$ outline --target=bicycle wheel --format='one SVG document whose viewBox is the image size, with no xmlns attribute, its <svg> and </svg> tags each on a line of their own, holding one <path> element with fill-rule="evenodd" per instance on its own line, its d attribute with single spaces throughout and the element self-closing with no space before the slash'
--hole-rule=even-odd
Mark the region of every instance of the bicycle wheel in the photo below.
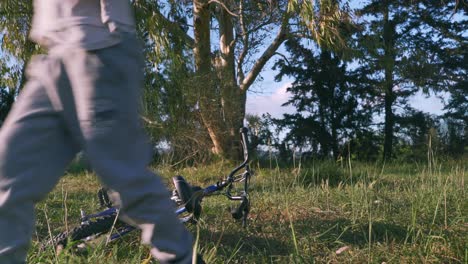
<svg viewBox="0 0 468 264">
<path fill-rule="evenodd" d="M 56 247 L 59 246 L 66 247 L 68 241 L 72 242 L 81 240 L 94 235 L 99 235 L 108 232 L 112 229 L 116 216 L 117 215 L 110 215 L 92 219 L 93 220 L 80 225 L 80 226 L 74 228 L 68 232 L 63 232 L 55 236 L 51 239 L 44 243 L 43 247 L 47 247 L 52 246 Z"/>
</svg>

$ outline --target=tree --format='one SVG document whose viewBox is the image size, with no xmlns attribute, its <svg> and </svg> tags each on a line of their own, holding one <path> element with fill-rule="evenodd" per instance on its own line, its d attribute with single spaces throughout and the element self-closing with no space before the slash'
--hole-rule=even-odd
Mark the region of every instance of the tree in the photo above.
<svg viewBox="0 0 468 264">
<path fill-rule="evenodd" d="M 31 57 L 38 49 L 34 43 L 28 39 L 28 33 L 31 25 L 32 9 L 32 1 L 23 1 L 3 0 L 0 4 L 0 33 L 0 55 L 0 121 L 0 125 L 8 113 L 19 91 L 23 86 L 26 80 L 25 74 L 28 61 Z"/>
<path fill-rule="evenodd" d="M 286 46 L 291 55 L 290 60 L 280 59 L 275 65 L 280 71 L 276 78 L 279 82 L 283 76 L 292 76 L 295 80 L 287 90 L 293 96 L 284 104 L 296 106 L 297 114 L 286 114 L 283 119 L 277 121 L 280 126 L 290 129 L 286 136 L 286 140 L 292 141 L 294 145 L 309 148 L 325 157 L 331 156 L 337 158 L 340 154 L 340 144 L 347 140 L 364 127 L 368 126 L 371 120 L 371 115 L 365 86 L 358 84 L 356 76 L 347 70 L 347 64 L 341 60 L 340 56 L 326 49 L 314 50 L 305 47 L 296 38 L 287 42 Z"/>
<path fill-rule="evenodd" d="M 450 94 L 448 101 L 444 108 L 446 112 L 444 115 L 447 125 L 448 132 L 447 149 L 448 153 L 455 156 L 463 155 L 468 149 L 468 80 L 466 77 L 468 73 L 468 37 L 466 33 L 466 28 L 468 28 L 468 21 L 467 17 L 468 11 L 468 5 L 461 5 L 464 14 L 463 19 L 459 19 L 443 27 L 445 36 L 452 41 L 451 45 L 443 47 L 447 56 L 442 57 L 443 61 L 442 65 L 445 71 L 451 73 L 450 78 L 445 90 Z"/>
<path fill-rule="evenodd" d="M 408 107 L 404 113 L 396 117 L 395 135 L 399 135 L 399 144 L 394 148 L 396 152 L 400 152 L 398 156 L 400 160 L 426 160 L 428 151 L 433 151 L 435 152 L 440 150 L 439 146 L 437 146 L 437 131 L 440 126 L 435 117 L 427 113 Z M 408 149 L 407 154 L 403 149 Z"/>
<path fill-rule="evenodd" d="M 171 159 L 179 160 L 190 157 L 204 160 L 211 149 L 206 147 L 210 143 L 196 108 L 197 103 L 194 90 L 188 88 L 193 86 L 193 76 L 194 70 L 192 45 L 194 41 L 186 35 L 188 30 L 186 12 L 181 5 L 174 5 L 153 1 L 134 1 L 138 33 L 144 44 L 145 64 L 145 77 L 142 114 L 143 120 L 154 144 L 164 146 L 164 151 L 170 150 Z"/>
<path fill-rule="evenodd" d="M 194 0 L 192 1 L 168 2 L 168 9 L 184 10 L 186 18 L 192 18 L 193 25 L 174 26 L 175 20 L 170 18 L 161 10 L 155 13 L 154 17 L 170 26 L 172 32 L 180 36 L 193 51 L 194 72 L 191 88 L 196 91 L 196 109 L 205 128 L 212 142 L 214 152 L 225 157 L 234 156 L 238 145 L 236 141 L 238 128 L 242 126 L 245 113 L 246 94 L 267 63 L 289 35 L 300 35 L 312 38 L 321 43 L 339 42 L 337 31 L 337 25 L 348 18 L 338 1 L 236 1 L 226 0 L 222 1 Z M 184 32 L 183 28 L 194 28 L 188 32 Z M 276 31 L 271 38 L 272 31 Z"/>
<path fill-rule="evenodd" d="M 7 115 L 14 101 L 15 95 L 16 95 L 16 91 L 10 89 L 11 85 L 11 79 L 7 78 L 9 69 L 4 65 L 0 65 L 1 66 L 0 71 L 0 75 L 3 76 L 0 80 L 0 126 L 1 126 Z"/>
<path fill-rule="evenodd" d="M 364 21 L 361 25 L 364 30 L 357 35 L 356 47 L 361 53 L 359 61 L 362 72 L 366 72 L 368 77 L 376 83 L 375 89 L 380 92 L 379 100 L 385 116 L 384 129 L 384 146 L 383 159 L 391 159 L 393 151 L 395 118 L 397 114 L 395 110 L 395 106 L 406 106 L 407 98 L 421 89 L 425 92 L 443 90 L 454 76 L 454 72 L 443 66 L 445 57 L 451 55 L 447 48 L 457 45 L 446 35 L 459 36 L 460 29 L 452 18 L 455 12 L 462 12 L 454 7 L 459 1 L 444 2 L 440 1 L 416 1 L 386 0 L 384 1 L 371 1 L 358 11 Z"/>
</svg>

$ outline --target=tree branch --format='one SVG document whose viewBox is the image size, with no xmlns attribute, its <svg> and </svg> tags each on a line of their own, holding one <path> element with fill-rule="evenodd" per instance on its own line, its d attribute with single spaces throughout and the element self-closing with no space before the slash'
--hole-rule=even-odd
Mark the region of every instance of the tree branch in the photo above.
<svg viewBox="0 0 468 264">
<path fill-rule="evenodd" d="M 241 30 L 242 31 L 240 35 L 241 35 L 243 43 L 243 48 L 238 58 L 237 63 L 237 73 L 238 83 L 241 83 L 244 79 L 244 73 L 242 68 L 245 58 L 247 54 L 248 46 L 249 46 L 248 37 L 245 33 L 246 33 L 246 28 L 244 18 L 243 8 L 243 4 L 241 0 L 240 3 L 240 13 L 239 11 L 240 16 L 239 19 Z"/>
<path fill-rule="evenodd" d="M 275 52 L 274 55 L 277 55 L 283 58 L 283 60 L 285 60 L 288 65 L 291 65 L 290 61 L 288 59 L 284 54 L 277 52 Z"/>
<path fill-rule="evenodd" d="M 286 13 L 284 17 L 279 31 L 277 35 L 273 41 L 263 53 L 258 60 L 257 60 L 252 68 L 240 85 L 240 89 L 245 93 L 255 80 L 269 59 L 274 55 L 276 51 L 282 43 L 286 40 L 288 29 L 289 13 Z"/>
<path fill-rule="evenodd" d="M 186 32 L 183 31 L 178 23 L 172 21 L 167 18 L 162 14 L 158 11 L 154 11 L 153 15 L 155 15 L 157 19 L 158 19 L 164 23 L 167 27 L 169 30 L 174 31 L 178 33 L 178 35 L 182 36 L 187 44 L 191 47 L 194 47 L 195 42 L 193 38 L 189 36 Z"/>
<path fill-rule="evenodd" d="M 225 9 L 226 12 L 232 16 L 237 17 L 238 17 L 238 15 L 229 10 L 225 4 L 224 3 L 217 0 L 211 0 L 207 2 L 207 6 L 208 5 L 212 3 L 215 3 L 220 5 L 224 9 Z"/>
<path fill-rule="evenodd" d="M 161 124 L 158 123 L 158 122 L 151 120 L 148 118 L 142 115 L 140 115 L 141 120 L 148 125 L 153 126 L 162 127 Z"/>
</svg>

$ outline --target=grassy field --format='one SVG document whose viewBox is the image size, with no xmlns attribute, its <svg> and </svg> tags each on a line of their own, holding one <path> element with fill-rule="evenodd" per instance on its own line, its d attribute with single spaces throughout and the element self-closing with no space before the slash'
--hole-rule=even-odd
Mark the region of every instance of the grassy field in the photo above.
<svg viewBox="0 0 468 264">
<path fill-rule="evenodd" d="M 198 239 L 198 250 L 209 263 L 468 263 L 468 204 L 466 184 L 467 172 L 466 162 L 445 162 L 441 164 L 394 164 L 385 166 L 368 164 L 342 163 L 313 163 L 285 169 L 275 165 L 264 169 L 252 163 L 255 173 L 251 187 L 252 206 L 248 228 L 244 229 L 232 219 L 227 209 L 230 203 L 220 195 L 203 200 L 203 215 L 199 225 L 188 227 Z M 27 263 L 158 263 L 149 258 L 149 249 L 139 245 L 138 231 L 118 241 L 105 245 L 105 237 L 89 244 L 85 250 L 65 250 L 57 256 L 52 248 L 45 251 L 39 250 L 39 242 L 79 223 L 79 209 L 84 208 L 89 213 L 97 211 L 99 207 L 96 194 L 99 184 L 94 174 L 72 169 L 63 178 L 48 198 L 37 206 L 37 230 Z M 205 167 L 194 167 L 181 169 L 155 168 L 169 179 L 172 175 L 181 174 L 192 183 L 203 186 L 217 180 L 231 168 L 229 164 L 218 163 Z"/>
</svg>

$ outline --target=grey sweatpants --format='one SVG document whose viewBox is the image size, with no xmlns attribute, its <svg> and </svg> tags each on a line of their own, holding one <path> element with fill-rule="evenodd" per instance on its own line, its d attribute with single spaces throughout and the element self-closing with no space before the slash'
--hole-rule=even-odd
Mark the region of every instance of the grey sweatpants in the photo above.
<svg viewBox="0 0 468 264">
<path fill-rule="evenodd" d="M 191 263 L 192 236 L 176 218 L 167 190 L 159 178 L 147 169 L 150 156 L 150 149 L 139 121 L 138 111 L 142 81 L 142 56 L 139 50 L 139 43 L 133 35 L 123 34 L 123 42 L 111 47 L 94 51 L 75 49 L 51 51 L 48 55 L 35 57 L 28 67 L 28 81 L 0 130 L 0 263 L 24 263 L 34 227 L 34 205 L 52 189 L 77 151 L 83 150 L 95 170 L 104 184 L 119 193 L 122 202 L 121 213 L 124 219 L 142 228 L 142 242 L 152 245 L 151 253 L 163 263 Z"/>
</svg>

